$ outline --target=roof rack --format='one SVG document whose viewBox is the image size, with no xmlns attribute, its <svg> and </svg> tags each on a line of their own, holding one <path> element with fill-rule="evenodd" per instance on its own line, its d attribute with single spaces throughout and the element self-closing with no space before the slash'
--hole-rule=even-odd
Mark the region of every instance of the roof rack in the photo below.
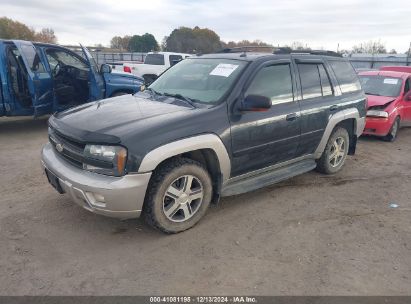
<svg viewBox="0 0 411 304">
<path fill-rule="evenodd" d="M 289 47 L 284 47 L 264 46 L 242 46 L 240 47 L 226 48 L 219 51 L 218 53 L 243 53 L 250 52 L 263 49 L 271 49 L 272 54 L 299 54 L 314 55 L 318 55 L 338 57 L 342 57 L 342 55 L 336 52 L 327 50 L 316 50 L 306 49 L 298 50 L 294 50 Z"/>
<path fill-rule="evenodd" d="M 279 47 L 274 50 L 273 54 L 298 54 L 317 55 L 329 56 L 338 57 L 342 57 L 342 55 L 336 52 L 327 50 L 314 50 L 308 49 L 294 50 L 288 47 Z"/>
<path fill-rule="evenodd" d="M 239 47 L 235 47 L 222 49 L 223 50 L 218 51 L 218 53 L 236 53 L 251 52 L 256 50 L 257 49 L 269 49 L 273 50 L 275 48 L 272 46 L 243 46 Z"/>
</svg>

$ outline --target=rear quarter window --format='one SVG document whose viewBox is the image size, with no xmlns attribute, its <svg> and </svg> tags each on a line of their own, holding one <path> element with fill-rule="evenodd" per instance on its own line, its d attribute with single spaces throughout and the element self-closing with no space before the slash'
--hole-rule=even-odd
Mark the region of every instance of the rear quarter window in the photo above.
<svg viewBox="0 0 411 304">
<path fill-rule="evenodd" d="M 329 63 L 330 64 L 339 84 L 342 93 L 348 93 L 355 92 L 361 90 L 361 85 L 359 80 L 352 65 L 347 61 L 342 61 L 330 60 Z"/>
</svg>

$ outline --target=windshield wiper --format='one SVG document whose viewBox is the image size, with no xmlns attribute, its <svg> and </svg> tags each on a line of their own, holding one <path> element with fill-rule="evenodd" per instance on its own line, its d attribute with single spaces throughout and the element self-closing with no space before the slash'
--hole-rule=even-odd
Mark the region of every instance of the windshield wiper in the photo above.
<svg viewBox="0 0 411 304">
<path fill-rule="evenodd" d="M 193 103 L 195 102 L 194 100 L 177 93 L 178 94 L 163 93 L 163 96 L 173 97 L 178 99 L 183 100 L 190 105 L 195 108 L 197 108 L 197 106 Z"/>
<path fill-rule="evenodd" d="M 147 88 L 144 90 L 148 90 L 151 94 L 152 97 L 155 97 L 157 95 L 161 95 L 159 96 L 163 95 L 151 88 Z"/>
</svg>

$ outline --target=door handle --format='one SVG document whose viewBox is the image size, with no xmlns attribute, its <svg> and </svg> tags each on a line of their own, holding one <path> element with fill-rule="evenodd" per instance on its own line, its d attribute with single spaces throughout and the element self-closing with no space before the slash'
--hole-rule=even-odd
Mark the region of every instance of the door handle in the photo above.
<svg viewBox="0 0 411 304">
<path fill-rule="evenodd" d="M 288 114 L 286 117 L 286 121 L 293 121 L 297 119 L 297 114 L 295 113 L 291 113 L 293 114 Z"/>
<path fill-rule="evenodd" d="M 337 110 L 338 109 L 338 105 L 333 105 L 330 107 L 330 111 L 332 112 Z"/>
</svg>

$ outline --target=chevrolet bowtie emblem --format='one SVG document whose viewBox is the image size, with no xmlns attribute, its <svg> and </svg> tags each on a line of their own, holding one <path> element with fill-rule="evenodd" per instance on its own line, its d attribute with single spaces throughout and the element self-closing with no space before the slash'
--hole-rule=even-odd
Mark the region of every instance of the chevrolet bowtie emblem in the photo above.
<svg viewBox="0 0 411 304">
<path fill-rule="evenodd" d="M 56 150 L 61 153 L 63 150 L 63 145 L 59 143 L 57 144 L 56 145 Z"/>
</svg>

